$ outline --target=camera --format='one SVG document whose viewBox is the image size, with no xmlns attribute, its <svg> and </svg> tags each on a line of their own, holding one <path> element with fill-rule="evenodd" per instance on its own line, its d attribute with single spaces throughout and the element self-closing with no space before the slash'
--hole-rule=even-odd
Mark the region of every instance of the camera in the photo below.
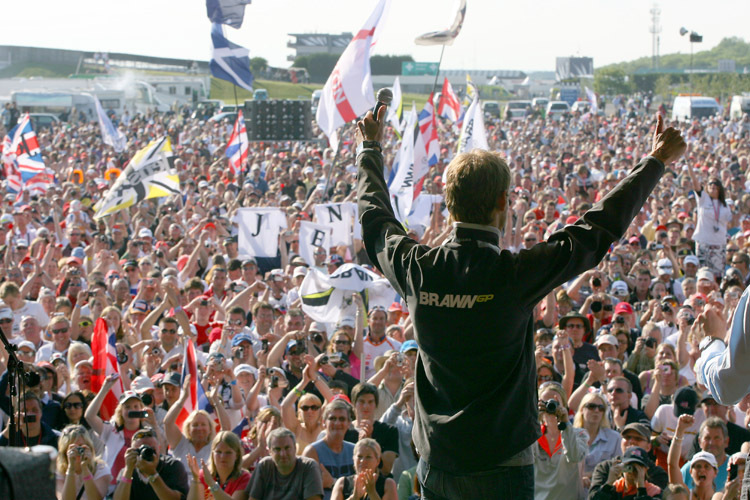
<svg viewBox="0 0 750 500">
<path fill-rule="evenodd" d="M 319 365 L 323 365 L 328 364 L 329 360 L 329 359 L 328 355 L 324 355 L 319 359 L 318 363 Z"/>
<path fill-rule="evenodd" d="M 597 313 L 601 311 L 604 304 L 600 301 L 593 301 L 591 304 L 590 308 L 593 313 Z"/>
<path fill-rule="evenodd" d="M 271 388 L 275 388 L 279 386 L 279 377 L 275 375 L 272 375 L 270 378 L 270 386 Z"/>
<path fill-rule="evenodd" d="M 141 397 L 143 404 L 150 407 L 153 402 L 153 398 L 150 394 L 146 393 L 143 393 Z"/>
<path fill-rule="evenodd" d="M 153 460 L 156 455 L 155 449 L 151 447 L 146 445 L 142 445 L 138 450 L 139 456 L 144 460 L 149 462 L 153 461 Z"/>
<path fill-rule="evenodd" d="M 738 470 L 739 466 L 736 462 L 735 464 L 730 465 L 729 469 L 728 478 L 729 481 L 734 480 L 738 475 Z"/>
<path fill-rule="evenodd" d="M 592 279 L 592 285 L 595 287 L 601 287 L 602 285 L 601 279 L 597 277 Z"/>
<path fill-rule="evenodd" d="M 32 423 L 36 422 L 37 418 L 38 417 L 34 414 L 26 414 L 28 415 L 24 415 L 23 422 L 26 423 Z"/>
<path fill-rule="evenodd" d="M 617 324 L 625 324 L 625 318 L 622 316 L 618 316 L 615 320 L 614 322 Z"/>
<path fill-rule="evenodd" d="M 119 364 L 124 364 L 128 362 L 129 358 L 128 354 L 126 352 L 122 351 L 117 354 L 117 360 Z"/>
<path fill-rule="evenodd" d="M 323 335 L 319 332 L 313 332 L 311 336 L 312 341 L 317 344 L 321 343 L 325 340 L 324 339 Z"/>
<path fill-rule="evenodd" d="M 405 359 L 405 355 L 402 353 L 397 353 L 396 358 L 398 367 L 399 366 L 403 366 Z"/>
<path fill-rule="evenodd" d="M 626 473 L 633 474 L 637 474 L 637 469 L 634 463 L 628 463 L 623 466 L 623 472 Z"/>
<path fill-rule="evenodd" d="M 644 341 L 645 346 L 649 348 L 654 348 L 656 345 L 656 341 L 655 339 L 651 337 L 647 337 Z"/>
<path fill-rule="evenodd" d="M 671 311 L 671 307 L 667 303 L 663 303 L 662 302 L 661 307 L 662 312 L 669 312 Z"/>
<path fill-rule="evenodd" d="M 262 350 L 264 351 L 268 351 L 269 344 L 267 339 L 262 339 Z"/>
<path fill-rule="evenodd" d="M 86 448 L 82 446 L 78 446 L 76 449 L 78 454 L 82 456 L 85 454 L 86 450 Z"/>
<path fill-rule="evenodd" d="M 545 409 L 544 411 L 549 414 L 556 414 L 559 407 L 559 403 L 555 400 L 549 400 L 544 402 Z"/>
<path fill-rule="evenodd" d="M 148 416 L 148 412 L 146 411 L 128 411 L 128 415 L 127 413 L 128 418 L 147 418 Z"/>
</svg>

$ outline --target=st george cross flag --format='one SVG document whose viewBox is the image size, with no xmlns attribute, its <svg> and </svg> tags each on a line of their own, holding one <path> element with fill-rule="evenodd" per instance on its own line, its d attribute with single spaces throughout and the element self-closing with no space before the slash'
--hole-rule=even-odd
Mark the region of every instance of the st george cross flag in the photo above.
<svg viewBox="0 0 750 500">
<path fill-rule="evenodd" d="M 349 246 L 352 242 L 352 230 L 357 210 L 356 204 L 351 202 L 340 203 L 318 204 L 314 206 L 315 220 L 319 223 L 327 225 L 331 228 L 331 246 L 344 245 Z"/>
<path fill-rule="evenodd" d="M 338 60 L 323 89 L 316 115 L 316 119 L 321 130 L 328 136 L 331 146 L 334 150 L 338 150 L 338 140 L 337 129 L 344 124 L 352 121 L 375 105 L 375 98 L 371 79 L 370 60 L 371 47 L 377 42 L 383 25 L 382 20 L 386 15 L 391 0 L 380 0 L 364 26 L 355 35 Z"/>
<path fill-rule="evenodd" d="M 237 212 L 234 221 L 238 223 L 239 228 L 238 239 L 239 256 L 243 258 L 250 257 L 276 257 L 278 252 L 278 243 L 280 231 L 287 228 L 286 214 L 278 208 L 240 208 Z"/>
<path fill-rule="evenodd" d="M 173 158 L 170 138 L 166 136 L 152 142 L 136 153 L 112 186 L 96 206 L 97 211 L 93 218 L 97 219 L 109 215 L 117 211 L 131 206 L 145 199 L 165 197 L 180 193 L 179 178 L 177 172 L 172 168 Z"/>
<path fill-rule="evenodd" d="M 243 162 L 248 158 L 248 138 L 242 110 L 238 110 L 237 117 L 227 148 L 224 155 L 229 159 L 230 166 L 235 176 L 239 173 L 243 171 Z"/>
<path fill-rule="evenodd" d="M 119 129 L 115 128 L 102 106 L 100 100 L 94 95 L 91 96 L 95 103 L 101 133 L 103 142 L 113 147 L 116 152 L 120 152 L 124 151 L 127 144 L 127 140 L 123 132 Z"/>
<path fill-rule="evenodd" d="M 54 172 L 45 166 L 37 136 L 32 128 L 30 118 L 27 112 L 21 119 L 17 125 L 8 132 L 3 142 L 3 162 L 6 166 L 6 172 L 10 172 L 12 176 L 20 174 L 20 189 L 27 189 L 33 194 L 45 194 L 48 186 L 54 183 Z M 14 182 L 9 183 L 12 187 L 18 179 L 10 177 Z"/>
<path fill-rule="evenodd" d="M 119 374 L 119 367 L 117 359 L 116 340 L 116 331 L 110 330 L 106 321 L 102 318 L 97 318 L 91 342 L 93 358 L 93 374 L 91 380 L 91 390 L 97 394 L 110 374 Z M 114 386 L 106 395 L 99 414 L 103 420 L 108 420 L 113 416 L 121 395 L 124 391 L 122 380 L 118 379 Z"/>
<path fill-rule="evenodd" d="M 300 287 L 300 295 L 302 303 L 302 310 L 314 320 L 326 323 L 335 323 L 342 317 L 349 315 L 354 316 L 355 308 L 351 300 L 352 292 L 361 292 L 366 307 L 379 306 L 387 307 L 394 301 L 396 293 L 386 279 L 381 278 L 373 272 L 353 263 L 348 263 L 339 267 L 333 274 L 329 275 L 315 269 L 310 269 Z"/>
<path fill-rule="evenodd" d="M 403 130 L 403 125 L 401 121 L 403 109 L 402 94 L 399 77 L 397 76 L 395 79 L 392 89 L 393 93 L 393 98 L 388 110 L 386 117 L 386 121 L 390 122 L 395 130 L 400 134 Z"/>
<path fill-rule="evenodd" d="M 223 24 L 213 23 L 211 31 L 212 45 L 212 56 L 210 62 L 210 71 L 213 76 L 229 82 L 250 91 L 254 91 L 252 85 L 254 78 L 250 70 L 249 50 L 229 41 L 224 35 Z"/>
<path fill-rule="evenodd" d="M 246 4 L 250 4 L 252 0 L 206 0 L 207 17 L 214 23 L 225 24 L 237 29 L 241 28 L 244 18 Z"/>
<path fill-rule="evenodd" d="M 209 402 L 201 383 L 197 365 L 197 358 L 193 341 L 186 340 L 185 345 L 183 363 L 183 368 L 181 376 L 181 384 L 186 380 L 187 375 L 190 375 L 189 394 L 183 407 L 177 417 L 176 422 L 177 427 L 182 429 L 182 425 L 187 417 L 194 411 L 199 410 L 206 410 L 209 406 Z"/>
<path fill-rule="evenodd" d="M 486 131 L 484 125 L 481 107 L 479 103 L 479 99 L 475 97 L 466 114 L 459 139 L 457 154 L 465 152 L 469 152 L 475 149 L 489 150 Z"/>
<path fill-rule="evenodd" d="M 455 123 L 458 121 L 462 113 L 460 101 L 454 92 L 448 79 L 446 76 L 443 86 L 438 111 L 439 116 L 446 118 Z"/>
<path fill-rule="evenodd" d="M 315 257 L 315 253 L 318 248 L 325 250 L 327 259 L 331 244 L 331 237 L 332 227 L 325 225 L 301 220 L 299 230 L 299 245 L 300 255 L 310 267 L 316 267 Z"/>
</svg>

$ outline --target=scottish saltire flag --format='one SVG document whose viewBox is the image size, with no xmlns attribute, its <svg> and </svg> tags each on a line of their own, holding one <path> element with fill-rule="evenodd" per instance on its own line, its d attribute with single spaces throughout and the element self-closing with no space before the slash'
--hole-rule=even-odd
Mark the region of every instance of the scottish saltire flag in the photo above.
<svg viewBox="0 0 750 500">
<path fill-rule="evenodd" d="M 91 388 L 94 393 L 98 393 L 108 376 L 112 374 L 119 374 L 119 366 L 117 361 L 116 340 L 116 332 L 110 329 L 106 321 L 102 318 L 97 318 L 91 342 L 93 358 L 93 373 L 91 381 Z M 113 415 L 124 390 L 122 380 L 120 378 L 106 395 L 99 414 L 103 420 L 109 420 Z"/>
<path fill-rule="evenodd" d="M 250 70 L 249 50 L 229 41 L 224 35 L 223 24 L 213 23 L 211 28 L 212 48 L 212 54 L 210 64 L 210 71 L 213 76 L 234 84 L 247 90 L 252 91 L 253 89 L 252 85 L 254 78 Z"/>
<path fill-rule="evenodd" d="M 30 190 L 34 194 L 44 194 L 50 184 L 54 184 L 54 172 L 45 166 L 37 136 L 32 128 L 30 118 L 27 112 L 16 126 L 8 132 L 3 143 L 3 162 L 6 167 L 6 172 L 10 171 L 12 175 L 20 175 L 20 183 L 16 177 L 13 184 L 20 185 L 18 191 L 22 189 Z"/>
<path fill-rule="evenodd" d="M 391 0 L 380 0 L 364 25 L 355 35 L 337 62 L 323 89 L 316 115 L 316 120 L 321 130 L 326 134 L 333 149 L 338 150 L 338 128 L 347 123 L 353 121 L 375 105 L 375 98 L 371 79 L 370 58 L 371 49 L 377 41 L 384 25 L 382 21 L 386 16 Z"/>
<path fill-rule="evenodd" d="M 241 27 L 244 19 L 245 5 L 250 4 L 252 0 L 206 0 L 206 4 L 207 16 L 213 23 L 225 24 L 237 29 Z"/>
<path fill-rule="evenodd" d="M 189 394 L 176 420 L 176 425 L 181 429 L 186 418 L 195 410 L 208 410 L 210 404 L 200 381 L 197 365 L 197 359 L 193 340 L 186 340 L 183 361 L 183 368 L 181 376 L 181 383 L 186 380 L 187 375 L 190 375 Z"/>
<path fill-rule="evenodd" d="M 113 147 L 116 152 L 120 152 L 124 151 L 127 144 L 127 140 L 123 132 L 119 129 L 115 128 L 102 106 L 100 100 L 94 95 L 91 96 L 95 103 L 101 133 L 103 142 Z"/>
<path fill-rule="evenodd" d="M 441 96 L 438 109 L 438 113 L 440 117 L 448 119 L 456 124 L 462 115 L 461 103 L 452 88 L 452 87 L 447 77 L 446 77 L 443 84 Z"/>
<path fill-rule="evenodd" d="M 243 116 L 242 110 L 238 110 L 237 118 L 234 125 L 233 131 L 224 155 L 229 159 L 230 166 L 235 176 L 243 170 L 243 162 L 247 159 L 248 153 L 248 140 L 246 128 Z"/>
</svg>

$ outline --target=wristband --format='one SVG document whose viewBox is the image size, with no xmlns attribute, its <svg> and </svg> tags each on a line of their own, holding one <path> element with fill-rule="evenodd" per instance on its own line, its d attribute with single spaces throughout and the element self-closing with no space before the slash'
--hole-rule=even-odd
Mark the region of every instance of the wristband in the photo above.
<svg viewBox="0 0 750 500">
<path fill-rule="evenodd" d="M 230 385 L 234 386 L 237 385 L 237 381 L 236 380 L 232 380 L 230 384 Z"/>
<path fill-rule="evenodd" d="M 81 479 L 85 482 L 91 480 L 93 480 L 93 475 L 89 474 Z"/>
<path fill-rule="evenodd" d="M 303 396 L 305 393 L 306 392 L 299 390 L 296 386 L 293 390 L 294 393 L 299 397 Z"/>
<path fill-rule="evenodd" d="M 148 481 L 151 485 L 152 484 L 157 480 L 159 476 L 158 472 L 155 472 L 154 474 L 148 477 Z"/>
<path fill-rule="evenodd" d="M 121 477 L 120 480 L 121 482 L 131 484 L 132 482 L 132 478 Z"/>
<path fill-rule="evenodd" d="M 672 438 L 673 440 L 678 441 L 682 441 L 683 439 L 683 437 L 676 437 L 676 436 Z"/>
<path fill-rule="evenodd" d="M 184 310 L 183 309 L 181 306 L 178 306 L 174 308 L 173 309 L 174 314 L 176 314 Z"/>
</svg>

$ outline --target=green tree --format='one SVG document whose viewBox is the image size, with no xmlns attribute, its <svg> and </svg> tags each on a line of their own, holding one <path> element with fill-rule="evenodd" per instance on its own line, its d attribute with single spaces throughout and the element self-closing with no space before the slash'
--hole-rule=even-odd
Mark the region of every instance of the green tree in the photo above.
<svg viewBox="0 0 750 500">
<path fill-rule="evenodd" d="M 256 75 L 261 73 L 267 68 L 268 64 L 266 59 L 261 57 L 254 57 L 250 59 L 250 68 L 252 73 Z"/>
<path fill-rule="evenodd" d="M 594 80 L 594 87 L 596 92 L 601 95 L 614 95 L 632 92 L 632 86 L 627 76 L 623 70 L 619 68 L 603 68 L 595 71 Z"/>
<path fill-rule="evenodd" d="M 319 83 L 323 83 L 327 80 L 340 56 L 335 54 L 319 53 L 299 56 L 294 60 L 294 67 L 306 68 L 310 76 L 312 82 Z"/>
</svg>

